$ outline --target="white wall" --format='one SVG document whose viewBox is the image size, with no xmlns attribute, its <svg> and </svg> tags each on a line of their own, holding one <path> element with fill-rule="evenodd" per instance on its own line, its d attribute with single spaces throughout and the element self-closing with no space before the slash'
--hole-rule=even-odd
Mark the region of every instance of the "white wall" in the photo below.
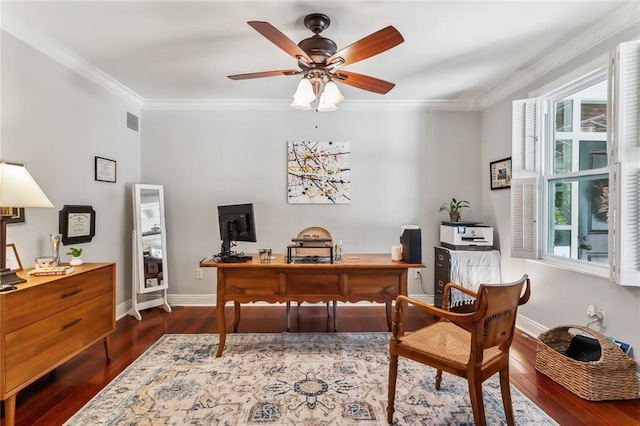
<svg viewBox="0 0 640 426">
<path fill-rule="evenodd" d="M 564 270 L 537 262 L 510 258 L 511 232 L 509 207 L 510 191 L 490 191 L 488 176 L 483 176 L 483 216 L 485 221 L 496 226 L 503 258 L 503 279 L 516 279 L 525 272 L 530 275 L 532 282 L 532 295 L 530 301 L 518 311 L 531 320 L 532 331 L 568 324 L 585 325 L 588 320 L 586 316 L 587 306 L 593 304 L 606 311 L 606 328 L 595 329 L 633 345 L 637 354 L 640 347 L 640 289 L 615 285 L 604 279 Z M 482 112 L 482 162 L 488 165 L 490 161 L 511 156 L 511 102 L 515 99 L 530 97 L 528 93 L 609 52 L 617 43 L 639 37 L 637 26 L 594 47 L 565 65 Z"/>
<path fill-rule="evenodd" d="M 439 223 L 447 215 L 438 212 L 439 206 L 453 196 L 469 200 L 473 208 L 465 219 L 480 216 L 479 112 L 440 112 L 417 110 L 371 110 L 345 106 L 338 111 L 327 113 L 294 110 L 288 107 L 276 109 L 144 111 L 142 119 L 142 179 L 145 183 L 165 185 L 171 295 L 214 294 L 215 269 L 205 270 L 204 280 L 195 280 L 195 271 L 201 258 L 221 250 L 216 207 L 222 204 L 254 202 L 258 243 L 238 243 L 241 250 L 252 252 L 265 245 L 282 254 L 299 231 L 308 226 L 322 226 L 330 231 L 335 240 L 342 239 L 346 253 L 390 252 L 390 246 L 397 244 L 401 226 L 405 224 L 419 224 L 423 229 L 423 261 L 428 267 L 424 274 L 424 289 L 433 294 L 433 248 L 439 241 Z M 351 205 L 291 205 L 287 203 L 286 166 L 286 143 L 290 140 L 351 141 Z M 418 280 L 410 279 L 409 293 L 423 293 Z"/>
<path fill-rule="evenodd" d="M 15 243 L 24 267 L 32 267 L 36 256 L 51 256 L 50 233 L 58 232 L 58 213 L 64 205 L 91 205 L 96 212 L 96 234 L 90 243 L 72 245 L 83 248 L 83 260 L 90 262 L 115 262 L 117 266 L 117 304 L 123 303 L 131 297 L 130 285 L 131 267 L 130 255 L 132 220 L 129 184 L 139 181 L 139 135 L 126 128 L 126 113 L 140 114 L 135 107 L 3 31 L 1 35 L 2 60 L 1 81 L 2 120 L 0 159 L 24 164 L 54 205 L 54 209 L 26 209 L 26 224 L 8 225 L 7 241 Z M 94 181 L 94 156 L 106 157 L 117 161 L 117 184 Z M 68 260 L 67 246 L 60 249 L 63 260 Z"/>
</svg>

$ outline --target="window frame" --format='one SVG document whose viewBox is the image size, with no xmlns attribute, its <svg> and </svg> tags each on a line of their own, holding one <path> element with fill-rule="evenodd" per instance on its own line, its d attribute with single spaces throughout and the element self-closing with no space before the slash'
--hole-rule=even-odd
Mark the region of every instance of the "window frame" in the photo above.
<svg viewBox="0 0 640 426">
<path fill-rule="evenodd" d="M 550 182 L 562 178 L 569 179 L 595 175 L 608 174 L 610 180 L 613 168 L 611 159 L 609 154 L 607 167 L 582 171 L 573 171 L 565 173 L 554 173 L 554 147 L 556 136 L 554 103 L 602 82 L 607 82 L 609 72 L 606 62 L 575 79 L 537 97 L 538 109 L 537 114 L 540 125 L 539 132 L 539 153 L 540 163 L 538 179 L 541 183 L 537 189 L 537 196 L 540 201 L 538 215 L 540 225 L 537 230 L 538 248 L 537 257 L 539 261 L 600 278 L 608 278 L 610 273 L 611 249 L 608 243 L 609 263 L 603 264 L 549 253 L 550 239 L 553 229 L 550 211 Z M 609 138 L 605 135 L 607 154 L 611 151 Z M 610 100 L 610 94 L 607 93 L 607 105 Z M 572 239 L 577 236 L 572 234 Z"/>
<path fill-rule="evenodd" d="M 609 207 L 608 234 L 609 280 L 619 285 L 640 287 L 640 113 L 640 101 L 637 95 L 640 91 L 640 39 L 618 44 L 610 53 L 607 62 L 607 167 L 609 178 Z M 605 278 L 600 265 L 584 265 L 591 262 L 565 258 L 560 259 L 542 256 L 541 248 L 547 245 L 540 244 L 549 226 L 541 227 L 540 217 L 546 217 L 549 201 L 542 189 L 540 185 L 548 185 L 539 163 L 545 153 L 538 137 L 549 128 L 540 111 L 545 108 L 541 99 L 566 87 L 578 88 L 578 81 L 590 85 L 588 77 L 599 71 L 603 65 L 602 59 L 596 59 L 532 93 L 528 99 L 515 99 L 512 104 L 512 159 L 511 224 L 511 257 L 529 259 L 549 265 L 556 265 L 568 270 Z M 549 161 L 545 161 L 545 167 L 549 167 Z"/>
</svg>

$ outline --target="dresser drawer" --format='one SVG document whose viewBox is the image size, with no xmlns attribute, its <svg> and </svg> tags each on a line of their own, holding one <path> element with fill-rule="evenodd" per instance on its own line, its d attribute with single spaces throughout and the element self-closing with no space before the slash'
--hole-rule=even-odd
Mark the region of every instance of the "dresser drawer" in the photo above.
<svg viewBox="0 0 640 426">
<path fill-rule="evenodd" d="M 51 367 L 70 355 L 81 350 L 88 344 L 113 330 L 113 296 L 109 293 L 63 311 L 10 333 L 5 336 L 6 360 L 6 390 L 9 391 L 35 377 L 40 373 L 48 371 Z"/>
<path fill-rule="evenodd" d="M 65 276 L 48 282 L 44 284 L 26 288 L 21 291 L 12 293 L 5 300 L 5 310 L 3 314 L 7 333 L 50 316 L 103 294 L 111 294 L 113 283 L 113 267 L 105 267 L 81 274 Z"/>
</svg>

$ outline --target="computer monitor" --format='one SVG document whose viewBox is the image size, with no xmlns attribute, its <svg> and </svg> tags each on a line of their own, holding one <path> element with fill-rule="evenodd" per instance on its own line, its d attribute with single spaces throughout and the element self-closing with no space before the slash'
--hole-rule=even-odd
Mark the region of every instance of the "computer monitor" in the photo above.
<svg viewBox="0 0 640 426">
<path fill-rule="evenodd" d="M 226 205 L 218 206 L 218 213 L 220 233 L 222 241 L 221 257 L 228 257 L 233 255 L 232 248 L 235 242 L 240 241 L 257 242 L 255 227 L 253 204 L 248 203 L 246 204 Z"/>
</svg>

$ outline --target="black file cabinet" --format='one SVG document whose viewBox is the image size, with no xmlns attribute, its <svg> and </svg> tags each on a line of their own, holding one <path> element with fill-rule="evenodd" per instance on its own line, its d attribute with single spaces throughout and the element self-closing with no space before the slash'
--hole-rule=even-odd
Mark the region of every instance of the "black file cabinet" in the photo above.
<svg viewBox="0 0 640 426">
<path fill-rule="evenodd" d="M 435 277 L 434 281 L 435 291 L 435 299 L 434 303 L 436 307 L 441 308 L 444 295 L 444 287 L 446 283 L 450 282 L 451 262 L 451 255 L 449 250 L 442 247 L 435 246 L 435 263 L 434 271 Z"/>
<path fill-rule="evenodd" d="M 497 250 L 491 250 L 487 251 L 483 250 L 476 251 L 472 250 L 453 250 L 439 246 L 435 246 L 435 266 L 434 270 L 435 278 L 434 282 L 435 290 L 434 305 L 441 308 L 444 295 L 444 286 L 449 282 L 454 282 L 463 287 L 475 291 L 481 283 L 488 284 L 496 284 L 501 281 L 500 262 L 500 252 Z"/>
</svg>

